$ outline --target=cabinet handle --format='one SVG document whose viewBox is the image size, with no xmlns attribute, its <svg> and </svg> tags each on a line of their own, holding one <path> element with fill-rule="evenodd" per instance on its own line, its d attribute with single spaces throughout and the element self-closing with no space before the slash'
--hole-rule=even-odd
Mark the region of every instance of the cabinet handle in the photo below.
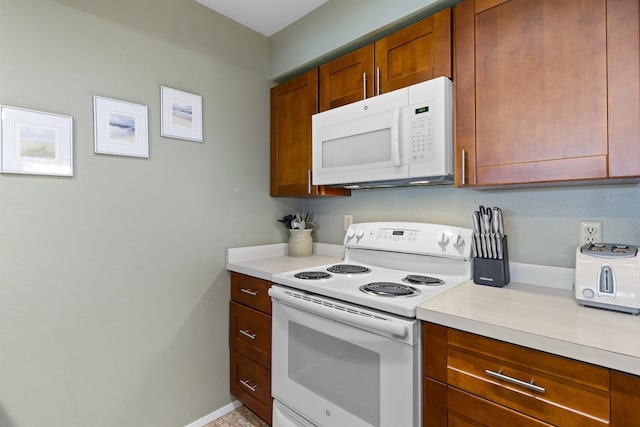
<svg viewBox="0 0 640 427">
<path fill-rule="evenodd" d="M 461 162 L 461 184 L 464 185 L 466 180 L 466 153 L 464 149 L 462 149 Z"/>
<path fill-rule="evenodd" d="M 312 170 L 308 169 L 307 177 L 308 187 L 308 194 L 311 194 L 311 185 L 312 187 L 311 180 L 311 171 Z"/>
<path fill-rule="evenodd" d="M 497 372 L 492 371 L 487 369 L 485 371 L 487 375 L 509 382 L 529 389 L 541 393 L 545 393 L 545 388 L 534 384 L 533 378 L 530 382 L 526 382 L 503 374 L 502 368 Z"/>
<path fill-rule="evenodd" d="M 241 288 L 240 291 L 244 293 L 248 294 L 252 296 L 257 296 L 258 294 L 258 292 L 257 291 L 253 291 L 249 289 L 243 288 Z"/>
<path fill-rule="evenodd" d="M 367 99 L 367 90 L 366 85 L 367 81 L 366 77 L 366 73 L 363 73 L 363 99 Z"/>
<path fill-rule="evenodd" d="M 257 335 L 258 334 L 251 334 L 249 330 L 239 330 L 240 333 L 253 340 L 255 340 Z"/>
<path fill-rule="evenodd" d="M 258 385 L 253 386 L 249 384 L 250 379 L 246 380 L 240 380 L 240 383 L 253 392 L 256 392 Z"/>
<path fill-rule="evenodd" d="M 380 69 L 378 66 L 376 69 L 376 83 L 377 89 L 376 94 L 379 95 L 380 95 L 381 91 L 380 86 Z"/>
</svg>

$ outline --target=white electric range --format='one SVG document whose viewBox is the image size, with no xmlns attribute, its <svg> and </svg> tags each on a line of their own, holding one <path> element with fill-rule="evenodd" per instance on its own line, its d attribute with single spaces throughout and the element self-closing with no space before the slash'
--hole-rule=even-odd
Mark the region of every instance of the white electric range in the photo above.
<svg viewBox="0 0 640 427">
<path fill-rule="evenodd" d="M 275 427 L 294 426 L 409 427 L 421 424 L 420 401 L 420 336 L 415 308 L 423 302 L 470 279 L 470 244 L 472 230 L 448 225 L 406 222 L 370 222 L 350 225 L 344 237 L 345 257 L 341 263 L 273 275 L 270 293 L 272 300 L 272 393 L 275 399 L 273 421 Z"/>
</svg>

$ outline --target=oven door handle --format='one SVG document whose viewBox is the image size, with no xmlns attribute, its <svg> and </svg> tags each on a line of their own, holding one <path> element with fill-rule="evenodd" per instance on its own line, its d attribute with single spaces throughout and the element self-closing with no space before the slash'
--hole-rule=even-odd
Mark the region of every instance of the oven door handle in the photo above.
<svg viewBox="0 0 640 427">
<path fill-rule="evenodd" d="M 355 310 L 347 311 L 339 304 L 305 295 L 301 297 L 291 295 L 284 291 L 271 287 L 268 292 L 272 298 L 286 305 L 327 318 L 355 326 L 359 326 L 372 331 L 377 331 L 392 334 L 399 337 L 405 337 L 408 333 L 408 327 L 400 320 L 396 321 L 392 318 L 373 317 L 363 312 L 359 313 Z"/>
</svg>

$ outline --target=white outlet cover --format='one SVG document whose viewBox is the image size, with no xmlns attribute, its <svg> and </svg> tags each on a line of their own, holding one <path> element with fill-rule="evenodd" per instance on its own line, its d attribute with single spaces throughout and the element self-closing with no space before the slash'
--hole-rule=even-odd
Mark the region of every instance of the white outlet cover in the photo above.
<svg viewBox="0 0 640 427">
<path fill-rule="evenodd" d="M 578 240 L 579 238 L 579 245 L 590 243 L 603 243 L 603 225 L 602 221 L 598 220 L 584 220 L 580 222 Z"/>
</svg>

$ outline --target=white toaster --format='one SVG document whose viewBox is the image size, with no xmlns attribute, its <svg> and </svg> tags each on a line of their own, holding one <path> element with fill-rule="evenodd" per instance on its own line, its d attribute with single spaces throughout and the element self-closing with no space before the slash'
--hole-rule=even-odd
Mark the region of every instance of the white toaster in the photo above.
<svg viewBox="0 0 640 427">
<path fill-rule="evenodd" d="M 640 256 L 637 246 L 618 244 L 588 244 L 578 247 L 576 253 L 575 284 L 575 297 L 579 304 L 626 312 L 636 314 L 640 313 Z"/>
</svg>

